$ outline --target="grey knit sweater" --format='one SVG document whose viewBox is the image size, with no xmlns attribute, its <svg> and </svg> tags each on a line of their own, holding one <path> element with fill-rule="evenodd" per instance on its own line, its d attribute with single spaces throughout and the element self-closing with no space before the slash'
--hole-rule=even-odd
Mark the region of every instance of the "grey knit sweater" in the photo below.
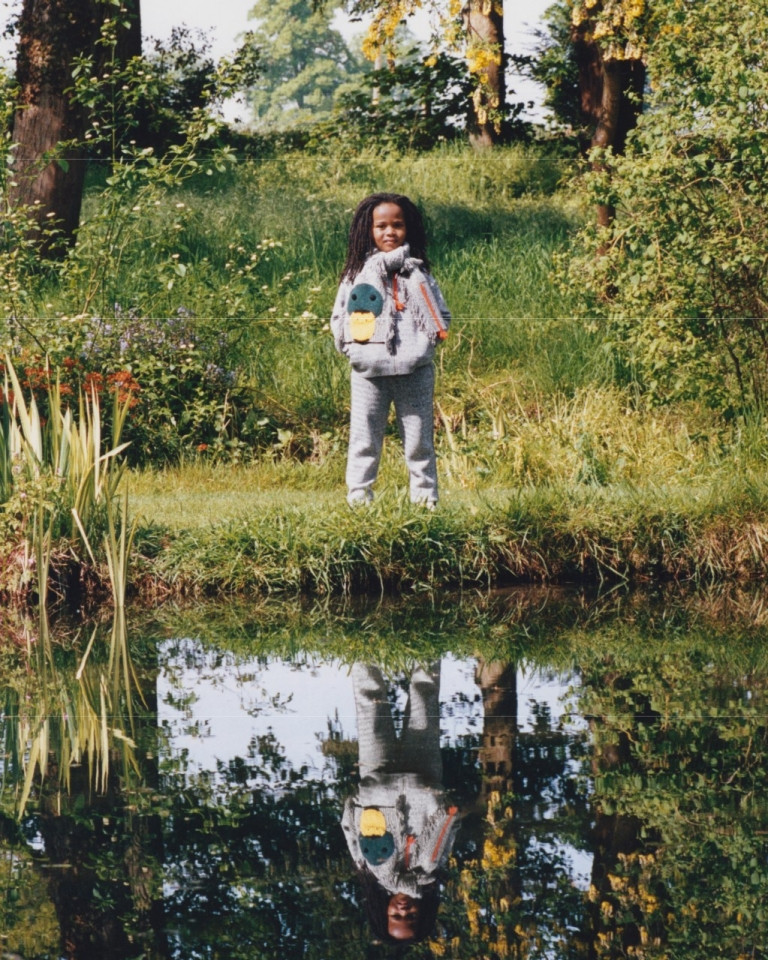
<svg viewBox="0 0 768 960">
<path fill-rule="evenodd" d="M 388 829 L 393 836 L 395 849 L 392 856 L 382 864 L 366 866 L 389 893 L 403 893 L 419 899 L 423 893 L 422 887 L 433 881 L 435 872 L 445 864 L 452 850 L 460 820 L 457 808 L 449 804 L 444 791 L 425 784 L 417 774 L 384 775 L 379 781 L 361 789 L 359 795 L 348 798 L 345 804 L 341 823 L 352 859 L 360 869 L 366 864 L 360 845 L 359 831 L 362 810 L 375 805 L 384 815 Z"/>
<path fill-rule="evenodd" d="M 352 280 L 345 280 L 340 284 L 331 318 L 331 328 L 337 349 L 348 357 L 354 370 L 365 377 L 389 376 L 407 374 L 432 361 L 440 327 L 447 332 L 450 322 L 450 314 L 438 285 L 430 273 L 423 269 L 423 262 L 410 256 L 409 246 L 405 244 L 392 252 L 373 252 L 358 275 Z M 350 325 L 350 293 L 362 282 L 376 289 L 382 298 L 383 305 L 376 319 L 373 335 L 366 343 L 353 340 Z"/>
</svg>

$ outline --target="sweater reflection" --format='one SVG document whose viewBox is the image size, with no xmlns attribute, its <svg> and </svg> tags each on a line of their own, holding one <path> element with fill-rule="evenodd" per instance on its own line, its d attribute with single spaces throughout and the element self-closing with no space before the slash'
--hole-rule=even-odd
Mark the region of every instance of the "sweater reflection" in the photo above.
<svg viewBox="0 0 768 960">
<path fill-rule="evenodd" d="M 439 706 L 440 662 L 412 669 L 400 736 L 396 730 L 388 695 L 390 686 L 378 665 L 357 663 L 351 669 L 356 710 L 359 750 L 359 789 L 344 805 L 341 824 L 361 885 L 368 918 L 374 935 L 382 941 L 406 945 L 424 940 L 434 929 L 439 902 L 439 874 L 451 851 L 459 822 L 459 809 L 451 803 L 443 786 L 443 773 L 440 749 L 440 710 Z"/>
</svg>

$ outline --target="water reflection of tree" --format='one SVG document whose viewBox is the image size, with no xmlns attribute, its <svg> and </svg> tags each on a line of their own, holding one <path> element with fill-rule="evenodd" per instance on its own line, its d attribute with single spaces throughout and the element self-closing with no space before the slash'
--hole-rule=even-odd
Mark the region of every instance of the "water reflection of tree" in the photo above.
<svg viewBox="0 0 768 960">
<path fill-rule="evenodd" d="M 610 664 L 596 658 L 585 663 L 582 705 L 596 720 L 594 724 L 595 785 L 594 800 L 597 812 L 597 850 L 591 891 L 593 928 L 591 956 L 605 960 L 631 955 L 641 960 L 665 957 L 695 958 L 706 956 L 765 958 L 768 954 L 768 846 L 767 837 L 768 739 L 765 675 L 740 670 L 725 651 L 716 657 L 687 643 L 671 655 L 669 650 L 612 653 Z"/>
<path fill-rule="evenodd" d="M 554 948 L 563 959 L 571 954 L 570 933 L 580 925 L 583 911 L 581 894 L 570 881 L 570 868 L 556 849 L 564 838 L 576 839 L 586 816 L 586 804 L 573 779 L 573 764 L 583 751 L 578 737 L 553 727 L 548 709 L 534 708 L 536 722 L 533 732 L 518 729 L 517 664 L 482 661 L 477 664 L 476 680 L 482 692 L 484 720 L 476 757 L 481 770 L 481 786 L 476 800 L 474 817 L 467 819 L 467 844 L 458 850 L 444 912 L 445 941 L 431 945 L 434 954 L 461 958 L 488 957 L 496 958 L 548 956 Z"/>
</svg>

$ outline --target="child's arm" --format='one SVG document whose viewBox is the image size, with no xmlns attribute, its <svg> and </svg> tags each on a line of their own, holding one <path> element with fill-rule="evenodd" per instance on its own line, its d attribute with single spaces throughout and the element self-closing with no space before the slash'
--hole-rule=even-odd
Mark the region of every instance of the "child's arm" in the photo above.
<svg viewBox="0 0 768 960">
<path fill-rule="evenodd" d="M 341 820 L 341 824 L 351 857 L 356 866 L 361 867 L 364 863 L 364 858 L 359 844 L 356 812 L 356 804 L 354 798 L 350 797 L 345 802 Z"/>
<path fill-rule="evenodd" d="M 460 821 L 460 814 L 457 806 L 450 806 L 446 809 L 440 809 L 429 818 L 419 836 L 414 839 L 409 851 L 410 867 L 419 867 L 427 874 L 431 874 L 443 864 L 449 855 L 453 845 Z"/>
<path fill-rule="evenodd" d="M 330 320 L 330 325 L 337 351 L 345 355 L 348 353 L 344 338 L 344 323 L 346 312 L 346 306 L 349 293 L 352 285 L 346 281 L 342 281 L 339 287 Z"/>
<path fill-rule="evenodd" d="M 451 314 L 443 296 L 440 287 L 432 275 L 428 272 L 427 277 L 429 288 L 434 298 L 435 302 L 444 322 L 444 326 L 446 330 L 450 327 Z"/>
</svg>

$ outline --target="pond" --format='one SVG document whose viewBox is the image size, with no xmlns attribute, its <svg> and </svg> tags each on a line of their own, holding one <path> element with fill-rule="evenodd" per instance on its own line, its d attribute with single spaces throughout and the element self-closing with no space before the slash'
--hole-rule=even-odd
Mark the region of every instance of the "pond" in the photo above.
<svg viewBox="0 0 768 960">
<path fill-rule="evenodd" d="M 502 594 L 326 608 L 299 603 L 134 612 L 127 622 L 122 657 L 114 657 L 115 626 L 62 626 L 60 640 L 44 649 L 33 624 L 23 623 L 31 653 L 4 654 L 2 790 L 0 813 L 0 956 L 39 960 L 151 960 L 421 957 L 494 958 L 760 958 L 768 954 L 768 731 L 765 605 L 762 593 L 614 594 L 589 598 L 580 592 L 525 589 Z"/>
</svg>

